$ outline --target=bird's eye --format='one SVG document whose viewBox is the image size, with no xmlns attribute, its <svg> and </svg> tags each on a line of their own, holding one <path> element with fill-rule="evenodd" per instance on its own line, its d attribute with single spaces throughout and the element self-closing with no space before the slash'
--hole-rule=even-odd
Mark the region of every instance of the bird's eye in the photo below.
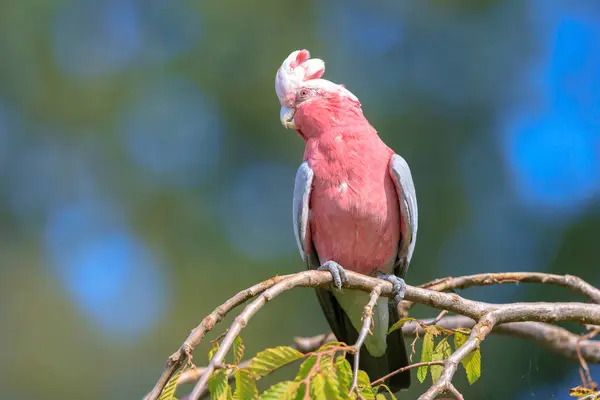
<svg viewBox="0 0 600 400">
<path fill-rule="evenodd" d="M 305 99 L 310 95 L 310 91 L 307 89 L 301 89 L 298 93 L 299 98 L 301 99 Z"/>
</svg>

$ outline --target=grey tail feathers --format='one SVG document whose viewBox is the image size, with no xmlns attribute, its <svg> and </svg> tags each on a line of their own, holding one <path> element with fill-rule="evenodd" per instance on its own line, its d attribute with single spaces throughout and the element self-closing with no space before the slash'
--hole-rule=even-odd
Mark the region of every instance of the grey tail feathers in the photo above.
<svg viewBox="0 0 600 400">
<path fill-rule="evenodd" d="M 359 368 L 367 373 L 372 381 L 376 380 L 409 364 L 405 345 L 402 330 L 396 330 L 387 336 L 387 349 L 384 355 L 377 357 L 371 356 L 364 345 L 361 350 Z M 348 317 L 335 298 L 332 292 L 327 289 L 316 289 L 320 305 L 334 334 L 338 340 L 351 345 L 357 341 L 358 333 L 351 323 Z M 395 393 L 410 386 L 410 369 L 387 379 L 384 383 Z M 400 319 L 397 310 L 389 301 L 389 327 Z M 347 358 L 352 365 L 353 356 L 348 353 Z"/>
</svg>

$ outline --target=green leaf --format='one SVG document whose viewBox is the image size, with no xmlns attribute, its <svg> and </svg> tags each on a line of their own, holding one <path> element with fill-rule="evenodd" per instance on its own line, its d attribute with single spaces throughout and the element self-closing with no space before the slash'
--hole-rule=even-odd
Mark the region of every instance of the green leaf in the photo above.
<svg viewBox="0 0 600 400">
<path fill-rule="evenodd" d="M 465 370 L 469 384 L 473 384 L 474 382 L 478 380 L 481 375 L 481 359 L 480 350 L 481 349 L 477 348 L 461 360 L 461 364 Z M 455 349 L 457 350 L 467 341 L 468 337 L 466 333 L 457 330 L 454 335 L 454 339 Z"/>
<path fill-rule="evenodd" d="M 325 389 L 325 377 L 321 374 L 317 374 L 311 379 L 310 388 L 311 399 L 322 400 L 327 400 Z"/>
<path fill-rule="evenodd" d="M 218 350 L 220 345 L 218 341 L 217 342 L 216 341 L 211 349 L 208 354 L 208 360 L 211 361 L 214 355 L 217 351 Z"/>
<path fill-rule="evenodd" d="M 245 346 L 241 337 L 237 336 L 234 341 L 233 344 L 233 349 L 234 359 L 233 364 L 237 365 L 238 364 L 242 361 L 244 354 L 245 350 Z"/>
<path fill-rule="evenodd" d="M 256 386 L 256 382 L 251 372 L 247 370 L 243 369 L 239 369 L 236 373 L 235 378 L 236 385 L 235 396 L 235 400 L 247 400 L 254 399 L 258 398 L 258 391 Z"/>
<path fill-rule="evenodd" d="M 389 395 L 388 399 L 387 397 L 386 400 L 392 399 L 390 400 L 396 400 L 396 398 L 394 394 L 387 385 L 383 384 L 379 384 L 374 390 L 378 393 L 382 390 L 385 390 Z M 380 395 L 382 395 L 383 394 L 378 394 L 376 398 L 378 400 Z"/>
<path fill-rule="evenodd" d="M 232 398 L 231 388 L 228 382 L 228 377 L 225 369 L 220 369 L 215 372 L 211 376 L 208 383 L 209 391 L 211 395 L 211 399 L 216 400 L 227 400 Z"/>
<path fill-rule="evenodd" d="M 339 385 L 335 371 L 331 371 L 333 372 L 323 374 L 325 378 L 325 393 L 327 399 L 336 399 L 340 398 Z M 346 392 L 343 397 L 348 394 Z"/>
<path fill-rule="evenodd" d="M 468 335 L 462 332 L 457 330 L 454 334 L 454 342 L 455 350 L 457 350 L 467 341 L 468 337 Z"/>
<path fill-rule="evenodd" d="M 413 318 L 409 318 L 411 317 L 407 318 L 404 318 L 398 321 L 390 327 L 387 333 L 388 335 L 394 331 L 398 329 L 402 328 L 403 325 L 408 322 L 414 321 L 417 319 Z"/>
<path fill-rule="evenodd" d="M 432 361 L 433 350 L 434 346 L 434 337 L 430 332 L 426 332 L 423 340 L 423 344 L 421 356 L 421 362 L 428 362 Z M 422 383 L 424 382 L 427 376 L 428 368 L 427 366 L 422 366 L 418 368 L 417 375 L 418 380 Z"/>
<path fill-rule="evenodd" d="M 365 371 L 359 370 L 358 375 L 358 387 L 363 397 L 367 400 L 375 400 L 375 393 L 371 385 L 369 376 Z"/>
<path fill-rule="evenodd" d="M 182 369 L 172 376 L 162 391 L 160 396 L 158 400 L 174 400 L 174 398 L 177 386 L 177 383 L 183 372 L 183 369 Z"/>
<path fill-rule="evenodd" d="M 342 395 L 340 396 L 345 396 L 349 393 L 352 381 L 352 369 L 347 359 L 342 354 L 336 358 L 335 363 L 336 375 L 338 387 L 338 392 Z"/>
<path fill-rule="evenodd" d="M 321 354 L 320 360 L 319 363 L 319 371 L 327 373 L 333 373 L 334 368 L 334 364 L 333 355 L 331 354 Z"/>
<path fill-rule="evenodd" d="M 313 367 L 316 361 L 316 355 L 315 357 L 314 355 L 309 357 L 302 363 L 296 376 L 295 381 L 298 382 L 306 378 Z"/>
<path fill-rule="evenodd" d="M 446 337 L 440 341 L 436 347 L 434 352 L 432 356 L 432 361 L 439 361 L 447 359 L 452 353 L 451 347 Z M 435 383 L 439 378 L 442 372 L 444 367 L 441 365 L 431 365 L 431 374 L 433 383 Z"/>
<path fill-rule="evenodd" d="M 295 398 L 296 393 L 300 387 L 301 383 L 292 381 L 283 381 L 272 386 L 260 395 L 260 400 L 290 400 Z"/>
<path fill-rule="evenodd" d="M 472 352 L 465 357 L 461 362 L 466 371 L 468 381 L 469 381 L 470 386 L 479 379 L 481 375 L 481 360 L 480 349 L 478 348 Z"/>
<path fill-rule="evenodd" d="M 320 352 L 331 349 L 331 348 L 336 347 L 349 347 L 345 343 L 337 341 L 331 341 L 333 342 L 329 342 L 322 345 L 316 352 Z"/>
<path fill-rule="evenodd" d="M 251 361 L 247 368 L 249 370 L 257 377 L 262 377 L 283 366 L 299 359 L 303 357 L 303 354 L 297 350 L 287 346 L 278 346 L 280 347 L 270 348 L 258 353 Z"/>
</svg>

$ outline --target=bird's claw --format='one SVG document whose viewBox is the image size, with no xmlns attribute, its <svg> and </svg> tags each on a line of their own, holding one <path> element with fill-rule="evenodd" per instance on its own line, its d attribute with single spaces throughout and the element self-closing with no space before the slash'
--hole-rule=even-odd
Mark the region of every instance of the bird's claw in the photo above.
<svg viewBox="0 0 600 400">
<path fill-rule="evenodd" d="M 323 271 L 329 271 L 332 275 L 334 286 L 340 291 L 342 287 L 342 284 L 347 282 L 348 280 L 347 274 L 344 268 L 335 261 L 327 261 L 321 266 L 316 270 Z"/>
<path fill-rule="evenodd" d="M 393 287 L 393 292 L 394 296 L 393 300 L 394 304 L 392 305 L 397 306 L 403 300 L 406 293 L 406 285 L 405 281 L 401 278 L 393 274 L 384 274 L 378 273 L 378 278 L 386 280 L 392 283 Z"/>
</svg>

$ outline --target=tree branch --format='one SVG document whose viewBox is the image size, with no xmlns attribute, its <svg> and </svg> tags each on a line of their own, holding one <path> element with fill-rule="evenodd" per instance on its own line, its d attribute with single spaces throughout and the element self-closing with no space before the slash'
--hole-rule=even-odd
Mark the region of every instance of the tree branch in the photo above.
<svg viewBox="0 0 600 400">
<path fill-rule="evenodd" d="M 196 346 L 200 343 L 208 331 L 212 330 L 217 323 L 221 321 L 231 310 L 290 276 L 289 274 L 282 276 L 277 276 L 257 284 L 240 292 L 215 309 L 212 313 L 205 317 L 201 322 L 191 333 L 179 349 L 168 358 L 165 368 L 151 392 L 146 396 L 144 400 L 156 400 L 169 380 L 177 370 L 187 362 L 191 361 L 191 353 Z"/>
<path fill-rule="evenodd" d="M 554 285 L 566 288 L 581 294 L 586 297 L 593 303 L 600 304 L 600 290 L 578 277 L 569 275 L 560 275 L 530 272 L 504 272 L 500 273 L 491 273 L 477 274 L 459 277 L 449 277 L 438 279 L 421 285 L 418 287 L 438 291 L 447 291 L 460 289 L 464 289 L 475 286 L 485 286 L 494 284 L 515 283 L 533 283 Z M 414 302 L 404 301 L 400 307 L 400 315 L 407 315 L 409 310 L 414 306 Z"/>
<path fill-rule="evenodd" d="M 532 303 L 492 304 L 469 300 L 452 293 L 444 293 L 436 291 L 479 285 L 484 285 L 508 282 L 534 282 L 555 284 L 570 288 L 584 294 L 595 301 L 600 299 L 600 292 L 579 278 L 535 273 L 507 273 L 505 274 L 485 274 L 459 278 L 451 278 L 434 282 L 423 288 L 407 286 L 405 299 L 410 302 L 422 304 L 463 315 L 479 322 L 475 326 L 469 339 L 447 361 L 441 377 L 421 398 L 426 400 L 444 391 L 454 391 L 451 382 L 457 363 L 480 343 L 496 325 L 513 322 L 527 321 L 546 322 L 571 321 L 590 324 L 600 324 L 600 306 L 595 304 L 573 303 Z M 197 383 L 190 398 L 196 400 L 205 391 L 208 378 L 216 368 L 220 367 L 224 356 L 241 330 L 249 321 L 252 316 L 270 300 L 283 292 L 296 287 L 327 287 L 331 282 L 331 274 L 324 271 L 310 270 L 291 275 L 274 278 L 254 286 L 239 293 L 221 306 L 203 320 L 177 352 L 170 357 L 166 367 L 151 393 L 145 398 L 149 400 L 157 398 L 170 376 L 189 358 L 189 354 L 209 330 L 236 306 L 259 294 L 258 298 L 248 305 L 232 324 L 219 349 Z M 391 283 L 375 278 L 348 271 L 348 281 L 344 288 L 371 291 L 380 285 L 382 296 L 389 297 L 393 296 Z"/>
<path fill-rule="evenodd" d="M 366 338 L 370 331 L 373 320 L 372 310 L 375 306 L 377 301 L 381 294 L 381 285 L 378 285 L 371 291 L 369 303 L 364 307 L 363 318 L 363 323 L 356 342 L 353 346 L 355 350 L 354 356 L 353 377 L 351 388 L 348 394 L 352 394 L 355 390 L 358 395 L 358 374 L 359 368 L 360 350 Z"/>
</svg>

